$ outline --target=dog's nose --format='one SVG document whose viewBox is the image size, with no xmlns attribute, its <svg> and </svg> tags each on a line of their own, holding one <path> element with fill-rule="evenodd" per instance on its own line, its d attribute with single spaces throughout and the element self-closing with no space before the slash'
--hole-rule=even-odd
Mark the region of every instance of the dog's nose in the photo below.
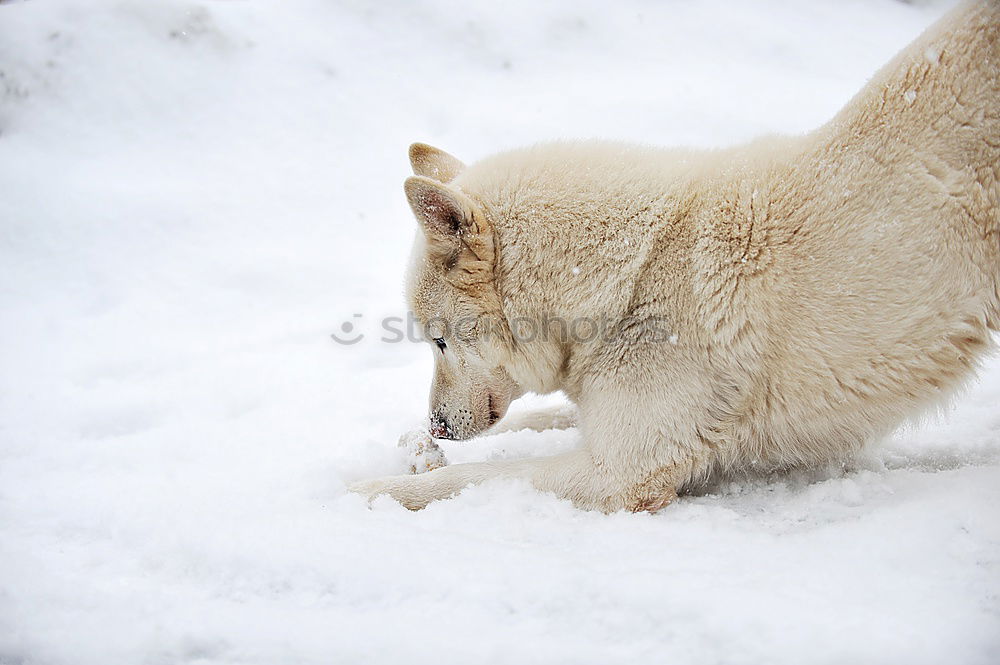
<svg viewBox="0 0 1000 665">
<path fill-rule="evenodd" d="M 454 437 L 451 429 L 444 417 L 437 413 L 433 413 L 430 417 L 429 433 L 433 438 L 444 439 L 450 439 Z"/>
</svg>

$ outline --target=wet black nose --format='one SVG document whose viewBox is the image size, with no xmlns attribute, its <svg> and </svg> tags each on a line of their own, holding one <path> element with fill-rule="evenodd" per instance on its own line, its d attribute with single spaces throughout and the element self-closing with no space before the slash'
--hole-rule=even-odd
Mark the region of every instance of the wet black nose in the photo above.
<svg viewBox="0 0 1000 665">
<path fill-rule="evenodd" d="M 435 412 L 430 415 L 430 421 L 429 432 L 433 438 L 444 439 L 453 439 L 453 432 L 449 424 L 441 414 Z"/>
</svg>

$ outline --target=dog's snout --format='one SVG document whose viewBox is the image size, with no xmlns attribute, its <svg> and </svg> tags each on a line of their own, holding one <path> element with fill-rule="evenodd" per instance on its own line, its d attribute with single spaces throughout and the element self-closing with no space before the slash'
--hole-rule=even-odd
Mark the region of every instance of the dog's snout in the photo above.
<svg viewBox="0 0 1000 665">
<path fill-rule="evenodd" d="M 453 433 L 451 428 L 443 416 L 439 413 L 435 412 L 430 415 L 430 421 L 429 432 L 433 438 L 444 439 L 453 439 Z"/>
</svg>

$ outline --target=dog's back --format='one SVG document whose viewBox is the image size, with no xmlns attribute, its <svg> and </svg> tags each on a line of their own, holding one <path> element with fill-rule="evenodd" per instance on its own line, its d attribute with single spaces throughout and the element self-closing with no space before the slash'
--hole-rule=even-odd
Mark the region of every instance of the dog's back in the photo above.
<svg viewBox="0 0 1000 665">
<path fill-rule="evenodd" d="M 1000 322 L 1000 5 L 994 2 L 965 4 L 889 63 L 832 122 L 806 138 L 780 162 L 749 170 L 743 177 L 714 184 L 728 194 L 702 212 L 704 224 L 718 230 L 705 236 L 698 279 L 706 318 L 728 342 L 720 369 L 733 383 L 731 410 L 719 425 L 720 439 L 743 443 L 735 448 L 720 446 L 724 466 L 741 466 L 747 459 L 776 464 L 813 462 L 843 455 L 953 393 L 969 377 Z"/>
</svg>

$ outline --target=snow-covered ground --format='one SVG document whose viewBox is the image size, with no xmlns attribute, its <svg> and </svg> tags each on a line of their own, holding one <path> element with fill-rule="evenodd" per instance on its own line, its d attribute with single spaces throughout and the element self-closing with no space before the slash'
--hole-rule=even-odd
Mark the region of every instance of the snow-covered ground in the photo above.
<svg viewBox="0 0 1000 665">
<path fill-rule="evenodd" d="M 432 352 L 413 343 L 381 343 L 381 318 L 405 314 L 400 283 L 414 224 L 402 194 L 407 144 L 422 139 L 470 160 L 504 148 L 552 138 L 617 138 L 656 144 L 727 145 L 766 132 L 802 132 L 828 119 L 884 61 L 947 9 L 948 3 L 869 0 L 651 2 L 647 0 L 471 3 L 442 1 L 90 2 L 41 1 L 0 5 L 0 664 L 5 665 L 439 663 L 998 663 L 1000 655 L 1000 363 L 992 360 L 947 416 L 901 432 L 850 469 L 827 469 L 716 487 L 710 494 L 686 497 L 658 514 L 588 514 L 521 484 L 496 482 L 414 514 L 383 498 L 372 507 L 343 489 L 347 481 L 405 470 L 395 439 L 424 416 Z M 549 452 L 576 444 L 573 430 L 508 433 L 447 447 L 452 461 Z M 346 321 L 365 337 L 352 346 L 330 340 Z M 562 403 L 551 396 L 528 398 L 517 410 Z"/>
</svg>

